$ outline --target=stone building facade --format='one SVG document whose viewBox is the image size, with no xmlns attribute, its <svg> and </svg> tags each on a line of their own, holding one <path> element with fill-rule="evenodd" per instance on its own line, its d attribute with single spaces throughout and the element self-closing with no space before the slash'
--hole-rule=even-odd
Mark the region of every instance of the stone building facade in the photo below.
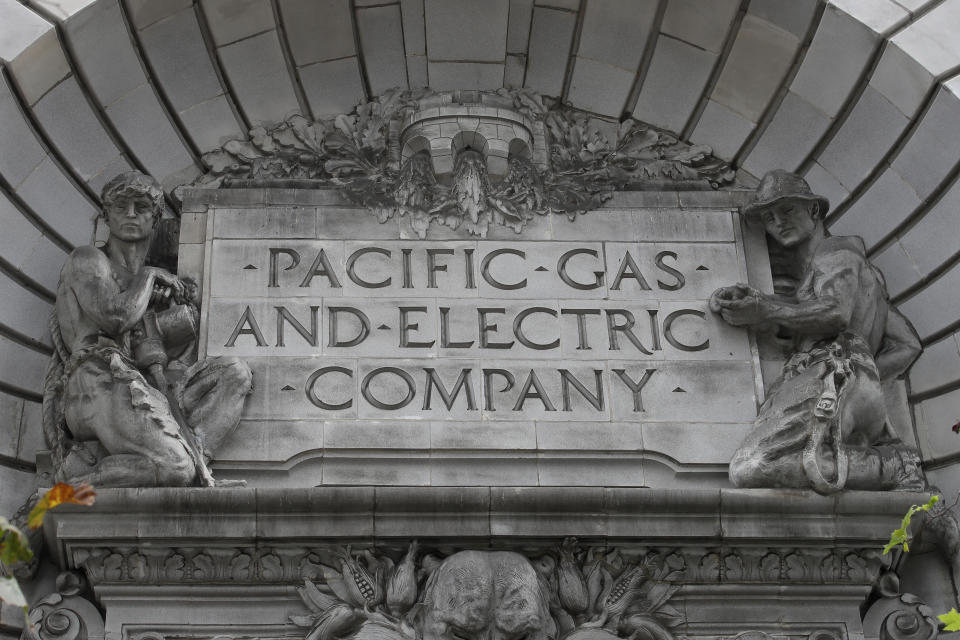
<svg viewBox="0 0 960 640">
<path fill-rule="evenodd" d="M 439 602 L 463 591 L 450 574 L 501 584 L 511 574 L 535 624 L 502 630 L 503 593 L 478 610 L 475 634 L 639 637 L 830 636 L 931 637 L 929 613 L 956 607 L 955 546 L 942 531 L 891 565 L 877 550 L 919 492 L 841 492 L 828 497 L 793 489 L 734 489 L 727 468 L 787 354 L 774 339 L 723 324 L 708 304 L 713 288 L 740 281 L 768 293 L 790 289 L 799 272 L 741 214 L 767 170 L 794 171 L 831 204 L 823 225 L 832 236 L 860 236 L 863 256 L 882 271 L 891 303 L 913 326 L 922 351 L 907 373 L 882 388 L 891 430 L 917 452 L 926 481 L 949 498 L 960 491 L 956 424 L 960 418 L 960 299 L 952 286 L 958 277 L 960 69 L 960 0 L 199 0 L 0 0 L 0 514 L 11 515 L 56 473 L 42 428 L 45 373 L 57 346 L 48 327 L 63 263 L 76 247 L 107 241 L 100 191 L 116 174 L 137 169 L 158 179 L 166 209 L 152 260 L 199 283 L 201 355 L 248 359 L 254 383 L 239 426 L 213 455 L 214 476 L 248 481 L 247 488 L 103 489 L 96 507 L 58 512 L 44 530 L 45 560 L 27 584 L 43 636 L 141 638 L 426 636 L 453 634 Z M 509 325 L 530 363 L 556 335 L 539 331 L 555 313 L 560 344 L 551 366 L 558 377 L 540 388 L 519 356 L 476 362 L 474 376 L 507 371 L 520 395 L 493 399 L 478 382 L 475 409 L 453 389 L 459 373 L 439 344 L 443 312 L 451 343 L 484 339 L 484 326 Z M 645 398 L 645 421 L 631 419 L 645 367 L 613 357 L 581 358 L 577 331 L 591 298 L 604 313 L 597 340 L 632 342 L 617 310 L 648 300 L 631 321 L 661 323 L 638 340 L 680 374 Z M 408 249 L 412 268 L 442 280 L 472 258 L 487 316 L 458 321 L 457 312 L 478 313 L 469 287 L 430 297 L 402 285 Z M 384 114 L 391 97 L 417 105 L 355 144 L 363 161 L 309 143 Z M 590 269 L 588 252 L 569 257 L 567 276 L 582 287 L 599 269 L 607 280 L 601 295 L 549 280 L 572 245 L 607 259 Z M 626 270 L 617 243 L 632 243 L 640 259 L 623 302 L 608 285 Z M 311 275 L 326 286 L 338 268 L 343 304 L 296 291 Z M 437 338 L 388 372 L 373 373 L 398 345 Z M 523 294 L 490 283 L 516 284 L 518 251 L 535 258 Z M 4 607 L 0 635 L 21 634 L 21 612 Z M 407 378 L 413 379 L 411 400 L 377 384 Z M 500 420 L 488 410 L 505 399 L 519 419 Z M 343 384 L 312 394 L 324 378 L 355 381 L 353 394 Z M 636 596 L 617 612 L 611 590 Z M 422 577 L 405 590 L 400 587 L 405 570 Z M 409 309 L 388 323 L 377 311 Z M 379 271 L 388 253 L 397 271 Z M 366 330 L 374 338 L 345 346 Z"/>
</svg>

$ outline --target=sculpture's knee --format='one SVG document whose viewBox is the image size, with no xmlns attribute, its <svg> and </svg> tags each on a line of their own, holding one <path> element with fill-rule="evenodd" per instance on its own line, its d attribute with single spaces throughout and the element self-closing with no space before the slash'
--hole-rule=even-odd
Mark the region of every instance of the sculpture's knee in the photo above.
<svg viewBox="0 0 960 640">
<path fill-rule="evenodd" d="M 766 475 L 763 470 L 758 456 L 750 454 L 752 453 L 742 448 L 736 451 L 730 463 L 729 470 L 729 480 L 735 487 L 748 488 L 763 486 L 766 479 Z"/>
<path fill-rule="evenodd" d="M 164 460 L 156 462 L 157 468 L 157 480 L 159 486 L 167 486 L 171 487 L 180 486 L 189 486 L 193 485 L 196 477 L 196 466 L 188 452 L 184 449 L 180 455 L 173 455 L 167 456 Z"/>
<path fill-rule="evenodd" d="M 252 389 L 252 373 L 248 365 L 241 359 L 234 357 L 226 357 L 221 361 L 220 374 L 220 384 L 226 385 L 232 390 L 239 394 L 248 394 Z"/>
</svg>

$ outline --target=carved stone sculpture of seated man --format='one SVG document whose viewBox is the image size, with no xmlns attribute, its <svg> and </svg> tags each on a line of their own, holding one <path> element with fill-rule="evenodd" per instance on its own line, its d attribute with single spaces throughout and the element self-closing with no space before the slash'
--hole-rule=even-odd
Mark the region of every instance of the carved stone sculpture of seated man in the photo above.
<svg viewBox="0 0 960 640">
<path fill-rule="evenodd" d="M 234 358 L 215 358 L 192 363 L 197 324 L 195 286 L 162 269 L 145 265 L 154 227 L 162 212 L 163 193 L 157 181 L 136 171 L 115 177 L 103 188 L 103 215 L 110 232 L 105 247 L 82 246 L 72 252 L 61 272 L 51 329 L 56 352 L 47 376 L 44 397 L 44 433 L 52 452 L 57 481 L 88 482 L 98 487 L 211 485 L 213 481 L 206 464 L 220 443 L 238 424 L 244 400 L 251 389 L 251 372 L 245 363 Z"/>
<path fill-rule="evenodd" d="M 793 335 L 793 351 L 770 390 L 752 429 L 729 465 L 731 482 L 740 487 L 810 487 L 826 495 L 846 488 L 866 490 L 921 489 L 925 486 L 915 451 L 898 441 L 888 423 L 881 382 L 902 375 L 921 352 L 920 342 L 908 321 L 890 305 L 882 275 L 867 259 L 861 238 L 826 236 L 823 220 L 829 206 L 826 198 L 813 194 L 804 179 L 782 170 L 767 173 L 758 187 L 756 201 L 743 209 L 744 216 L 759 216 L 770 238 L 794 254 L 799 281 L 794 297 L 771 296 L 742 284 L 718 289 L 711 298 L 711 309 L 731 325 L 771 330 L 780 327 Z"/>
</svg>

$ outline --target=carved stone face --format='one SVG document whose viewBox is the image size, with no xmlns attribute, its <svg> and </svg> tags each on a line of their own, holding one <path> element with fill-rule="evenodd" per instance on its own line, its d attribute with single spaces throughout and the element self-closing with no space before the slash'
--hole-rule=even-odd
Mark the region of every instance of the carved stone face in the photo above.
<svg viewBox="0 0 960 640">
<path fill-rule="evenodd" d="M 105 217 L 112 237 L 131 242 L 149 238 L 158 215 L 154 202 L 147 194 L 139 195 L 122 195 L 115 198 L 105 208 Z"/>
<path fill-rule="evenodd" d="M 817 204 L 794 198 L 785 198 L 774 203 L 765 211 L 761 215 L 766 231 L 776 242 L 785 247 L 794 247 L 810 238 L 818 223 L 815 214 L 814 208 Z"/>
<path fill-rule="evenodd" d="M 425 589 L 421 631 L 424 640 L 547 640 L 556 636 L 556 627 L 539 584 L 537 575 L 527 558 L 512 552 L 463 551 L 449 557 L 434 571 Z"/>
</svg>

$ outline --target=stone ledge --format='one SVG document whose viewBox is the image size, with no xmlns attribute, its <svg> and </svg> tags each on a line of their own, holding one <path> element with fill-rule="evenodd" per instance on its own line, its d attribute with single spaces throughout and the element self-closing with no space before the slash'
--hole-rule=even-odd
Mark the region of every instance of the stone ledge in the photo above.
<svg viewBox="0 0 960 640">
<path fill-rule="evenodd" d="M 205 544 L 247 545 L 365 540 L 366 544 L 412 537 L 424 539 L 493 544 L 498 540 L 555 540 L 572 535 L 598 542 L 664 543 L 674 546 L 774 545 L 827 547 L 855 545 L 880 548 L 910 505 L 928 501 L 928 494 L 851 492 L 830 498 L 797 490 L 686 490 L 562 487 L 394 487 L 382 488 L 345 486 L 296 489 L 100 489 L 94 507 L 64 505 L 49 514 L 44 530 L 61 566 L 65 566 L 71 546 L 95 547 Z"/>
</svg>

